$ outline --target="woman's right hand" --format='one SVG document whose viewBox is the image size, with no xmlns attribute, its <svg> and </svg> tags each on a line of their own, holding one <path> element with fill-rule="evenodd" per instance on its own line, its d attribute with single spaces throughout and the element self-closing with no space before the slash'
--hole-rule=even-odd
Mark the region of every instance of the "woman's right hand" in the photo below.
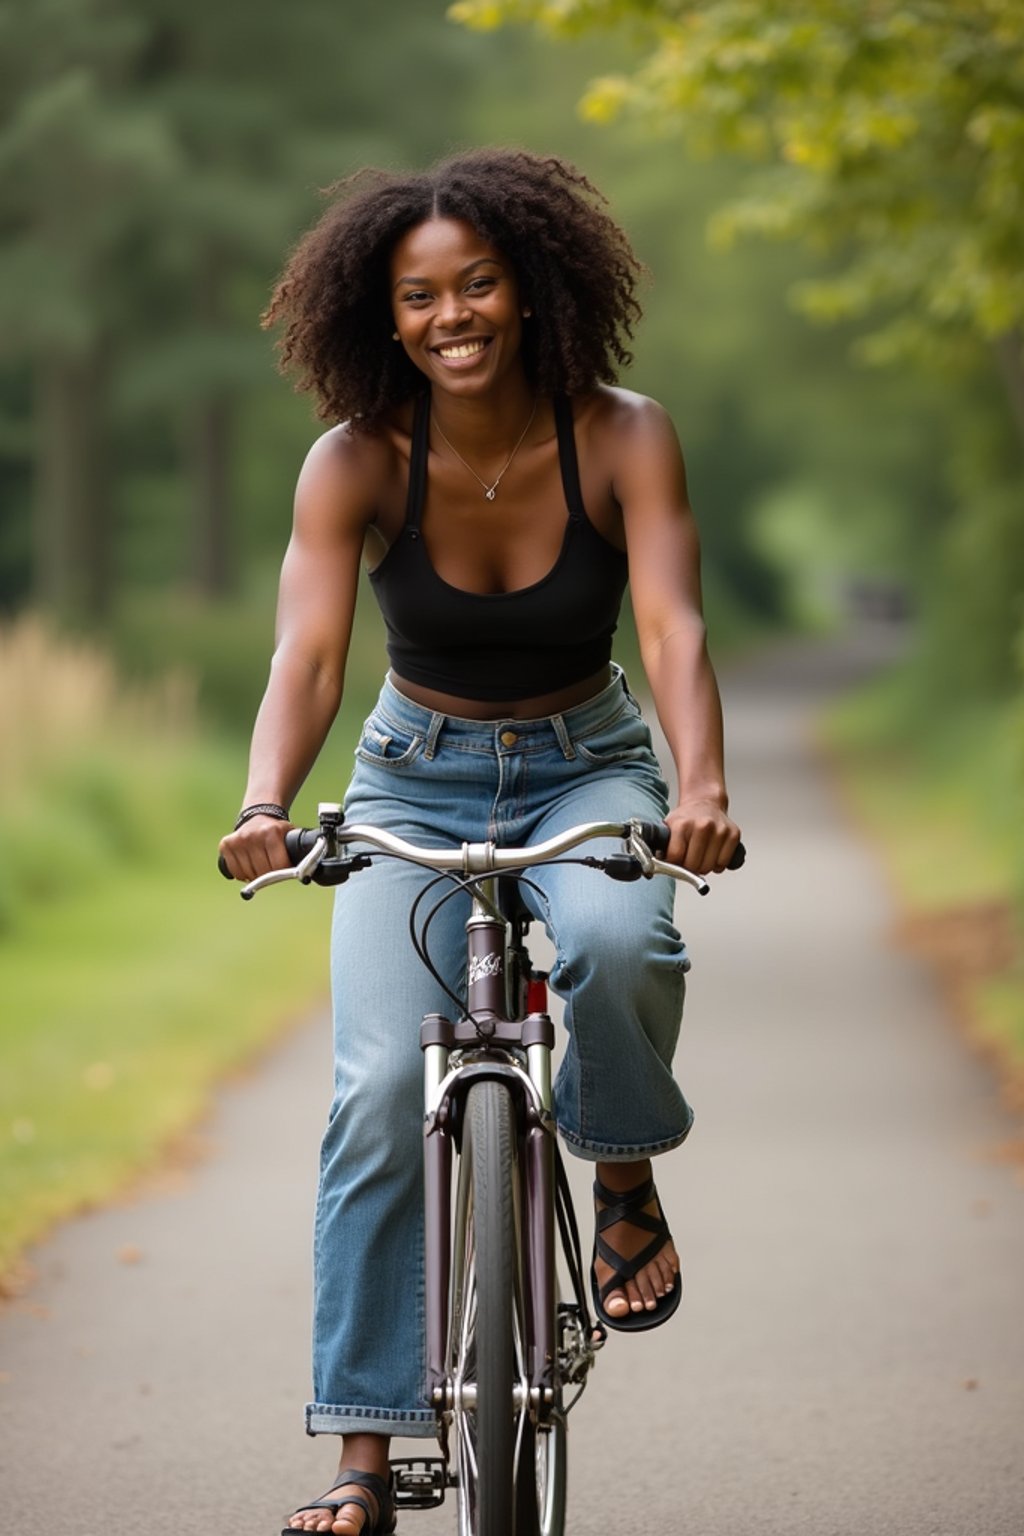
<svg viewBox="0 0 1024 1536">
<path fill-rule="evenodd" d="M 219 851 L 233 879 L 246 883 L 272 870 L 290 867 L 290 862 L 285 846 L 285 835 L 292 827 L 292 822 L 269 816 L 257 815 L 223 838 L 219 845 Z"/>
</svg>

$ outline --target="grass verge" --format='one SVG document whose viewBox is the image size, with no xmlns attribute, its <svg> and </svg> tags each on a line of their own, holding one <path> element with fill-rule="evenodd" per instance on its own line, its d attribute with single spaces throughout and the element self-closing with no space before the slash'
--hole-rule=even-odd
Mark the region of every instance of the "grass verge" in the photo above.
<svg viewBox="0 0 1024 1536">
<path fill-rule="evenodd" d="M 890 873 L 902 917 L 898 936 L 937 967 L 969 1040 L 993 1061 L 1009 1107 L 1024 1112 L 1024 848 L 1020 839 L 1019 792 L 1024 746 L 1020 706 L 989 704 L 939 720 L 922 719 L 904 675 L 896 673 L 875 682 L 832 708 L 821 723 L 821 736 L 855 815 L 871 834 Z"/>
<path fill-rule="evenodd" d="M 0 697 L 7 729 L 0 745 L 0 1026 L 0 1291 L 17 1287 L 19 1255 L 61 1217 L 109 1199 L 141 1171 L 153 1167 L 207 1106 L 214 1083 L 326 997 L 329 899 L 324 891 L 290 887 L 247 906 L 215 871 L 216 843 L 231 820 L 244 776 L 244 746 L 213 741 L 197 724 L 193 692 L 182 678 L 128 690 L 102 652 L 57 638 L 35 620 L 0 633 Z M 325 796 L 341 794 L 352 743 L 341 731 L 324 754 L 315 788 Z M 309 819 L 313 810 L 311 793 L 298 802 L 297 819 Z"/>
</svg>

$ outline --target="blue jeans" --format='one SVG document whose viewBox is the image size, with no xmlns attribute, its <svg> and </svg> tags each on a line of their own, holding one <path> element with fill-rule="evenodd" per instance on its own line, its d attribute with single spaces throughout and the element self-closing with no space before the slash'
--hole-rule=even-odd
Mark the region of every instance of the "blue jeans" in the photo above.
<svg viewBox="0 0 1024 1536">
<path fill-rule="evenodd" d="M 424 1397 L 422 1177 L 422 1061 L 417 1033 L 423 1013 L 454 1008 L 413 952 L 408 926 L 411 903 L 431 875 L 409 864 L 383 859 L 337 891 L 332 942 L 332 981 L 335 1029 L 335 1093 L 323 1145 L 315 1227 L 314 1398 L 305 1412 L 308 1432 L 433 1435 L 436 1417 Z M 580 821 L 664 817 L 666 792 L 640 711 L 618 668 L 610 685 L 592 699 L 559 715 L 532 720 L 478 721 L 434 713 L 408 700 L 387 682 L 362 734 L 346 803 L 347 821 L 371 823 L 432 846 L 456 846 L 467 840 L 519 845 L 542 839 Z M 568 1043 L 554 1090 L 559 1131 L 571 1151 L 588 1160 L 637 1160 L 682 1143 L 694 1117 L 670 1070 L 681 1019 L 688 959 L 672 919 L 673 885 L 666 877 L 623 885 L 575 864 L 532 868 L 524 897 L 556 947 L 551 986 L 564 1000 Z M 429 949 L 436 965 L 457 992 L 464 978 L 468 897 L 449 900 L 430 927 Z"/>
</svg>

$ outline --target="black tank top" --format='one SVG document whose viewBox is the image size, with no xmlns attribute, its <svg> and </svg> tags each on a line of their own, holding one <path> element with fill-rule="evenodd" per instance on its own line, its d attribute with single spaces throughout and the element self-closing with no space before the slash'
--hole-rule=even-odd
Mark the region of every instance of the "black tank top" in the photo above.
<svg viewBox="0 0 1024 1536">
<path fill-rule="evenodd" d="M 406 516 L 401 533 L 369 576 L 386 625 L 388 658 L 398 677 L 467 700 L 510 701 L 553 692 L 594 674 L 610 660 L 612 640 L 627 579 L 627 557 L 599 533 L 586 514 L 581 495 L 571 407 L 563 395 L 553 399 L 562 483 L 569 514 L 560 553 L 548 574 L 528 587 L 504 593 L 478 594 L 448 584 L 433 569 L 420 528 L 425 496 L 429 447 L 430 395 L 424 394 L 415 403 Z"/>
</svg>

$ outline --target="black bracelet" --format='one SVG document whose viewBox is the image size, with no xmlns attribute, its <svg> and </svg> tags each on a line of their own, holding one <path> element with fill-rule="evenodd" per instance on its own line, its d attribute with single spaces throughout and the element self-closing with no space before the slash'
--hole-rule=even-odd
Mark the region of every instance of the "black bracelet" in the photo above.
<svg viewBox="0 0 1024 1536">
<path fill-rule="evenodd" d="M 259 803 L 244 807 L 240 812 L 232 830 L 237 831 L 243 824 L 258 815 L 262 815 L 285 821 L 290 819 L 288 811 L 284 806 L 274 803 Z"/>
</svg>

